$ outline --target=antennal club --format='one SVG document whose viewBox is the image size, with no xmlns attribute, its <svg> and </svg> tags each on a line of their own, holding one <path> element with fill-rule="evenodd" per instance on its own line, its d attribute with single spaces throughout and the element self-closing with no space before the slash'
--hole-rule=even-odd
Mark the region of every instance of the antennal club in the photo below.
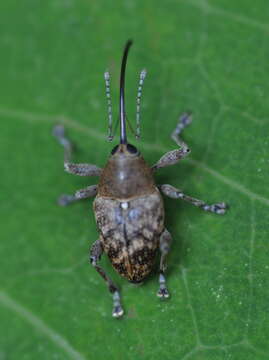
<svg viewBox="0 0 269 360">
<path fill-rule="evenodd" d="M 145 69 L 141 71 L 140 76 L 138 89 L 136 107 L 136 138 L 139 139 L 140 137 L 140 116 L 141 100 L 143 84 L 147 73 Z"/>
<path fill-rule="evenodd" d="M 108 141 L 112 141 L 114 136 L 112 134 L 112 105 L 110 91 L 110 74 L 109 72 L 105 72 L 104 75 L 106 90 L 106 94 L 108 110 Z"/>
</svg>

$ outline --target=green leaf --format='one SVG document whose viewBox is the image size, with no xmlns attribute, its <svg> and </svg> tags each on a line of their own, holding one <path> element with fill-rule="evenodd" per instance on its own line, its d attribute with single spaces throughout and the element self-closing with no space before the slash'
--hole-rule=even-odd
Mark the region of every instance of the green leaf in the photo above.
<svg viewBox="0 0 269 360">
<path fill-rule="evenodd" d="M 0 316 L 1 320 L 0 359 L 178 359 L 184 360 L 219 359 L 269 359 L 269 323 L 268 319 L 269 275 L 268 236 L 269 208 L 268 177 L 269 89 L 268 2 L 262 0 L 254 4 L 249 0 L 230 2 L 224 0 L 156 1 L 151 0 L 139 1 L 28 0 L 19 2 L 12 0 L 0 3 L 0 135 L 1 177 Z M 193 124 L 184 133 L 184 139 L 193 151 L 188 159 L 173 167 L 160 170 L 156 181 L 180 187 L 188 194 L 212 203 L 225 200 L 231 207 L 225 217 L 209 214 L 179 200 L 165 200 L 166 224 L 174 239 L 167 278 L 171 299 L 161 303 L 156 296 L 158 282 L 156 272 L 140 288 L 130 284 L 116 274 L 105 257 L 101 263 L 121 288 L 126 317 L 117 321 L 111 317 L 111 298 L 102 279 L 88 264 L 88 248 L 98 237 L 90 200 L 64 208 L 56 206 L 56 199 L 62 192 L 71 193 L 97 181 L 68 175 L 63 170 L 63 152 L 51 134 L 53 123 L 63 123 L 77 146 L 76 161 L 85 161 L 104 166 L 113 144 L 106 143 L 107 109 L 104 88 L 103 71 L 110 69 L 112 78 L 111 85 L 114 121 L 117 119 L 119 70 L 123 46 L 128 37 L 134 39 L 127 67 L 127 109 L 130 122 L 134 124 L 136 95 L 139 71 L 145 67 L 148 71 L 142 101 L 142 139 L 138 146 L 149 163 L 155 163 L 165 152 L 176 148 L 170 137 L 181 111 L 193 110 Z"/>
</svg>

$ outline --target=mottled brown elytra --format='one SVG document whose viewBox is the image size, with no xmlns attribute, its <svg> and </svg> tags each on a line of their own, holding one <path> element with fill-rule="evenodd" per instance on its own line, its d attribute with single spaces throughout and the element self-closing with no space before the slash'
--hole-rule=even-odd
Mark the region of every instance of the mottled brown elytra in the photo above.
<svg viewBox="0 0 269 360">
<path fill-rule="evenodd" d="M 159 270 L 159 289 L 156 296 L 164 299 L 169 297 L 164 273 L 166 269 L 166 258 L 170 249 L 172 238 L 164 224 L 164 210 L 161 192 L 171 198 L 185 200 L 204 210 L 218 214 L 224 214 L 227 207 L 225 203 L 220 203 L 209 205 L 202 201 L 186 195 L 179 189 L 167 184 L 156 186 L 154 179 L 154 172 L 160 168 L 175 164 L 190 152 L 189 148 L 179 137 L 182 131 L 191 121 L 190 113 L 185 113 L 180 117 L 177 125 L 171 136 L 179 147 L 163 155 L 157 163 L 149 167 L 136 147 L 127 142 L 124 93 L 125 85 L 125 71 L 128 52 L 132 42 L 128 41 L 125 47 L 121 65 L 120 88 L 120 143 L 112 149 L 110 158 L 103 169 L 91 164 L 75 164 L 70 162 L 72 146 L 70 141 L 65 134 L 64 127 L 60 125 L 54 127 L 53 133 L 64 148 L 64 168 L 69 173 L 81 176 L 99 176 L 99 183 L 80 190 L 73 195 L 62 195 L 59 199 L 59 204 L 64 206 L 78 200 L 95 196 L 93 207 L 99 232 L 99 239 L 94 242 L 90 251 L 90 262 L 104 279 L 113 297 L 113 308 L 112 315 L 117 318 L 123 315 L 119 290 L 98 263 L 103 252 L 107 254 L 113 266 L 119 274 L 134 283 L 141 283 L 152 270 L 158 249 L 161 254 Z M 136 134 L 139 138 L 140 130 L 140 102 L 143 83 L 146 73 L 144 69 L 140 75 L 137 99 L 137 110 L 136 117 L 137 127 Z M 112 140 L 112 118 L 109 73 L 105 72 L 105 77 L 108 106 L 109 130 L 109 139 Z"/>
</svg>

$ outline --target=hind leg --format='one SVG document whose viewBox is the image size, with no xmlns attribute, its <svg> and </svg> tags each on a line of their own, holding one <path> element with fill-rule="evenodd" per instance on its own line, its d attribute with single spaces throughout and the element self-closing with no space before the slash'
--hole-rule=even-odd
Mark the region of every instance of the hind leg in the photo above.
<svg viewBox="0 0 269 360">
<path fill-rule="evenodd" d="M 106 282 L 109 292 L 112 294 L 113 298 L 113 307 L 112 316 L 116 318 L 118 318 L 122 316 L 124 312 L 122 307 L 121 305 L 121 301 L 119 291 L 117 287 L 108 276 L 105 272 L 99 265 L 98 263 L 103 253 L 103 249 L 100 240 L 98 239 L 99 240 L 95 241 L 91 247 L 90 252 L 90 262 L 93 266 Z"/>
<path fill-rule="evenodd" d="M 156 295 L 162 299 L 168 298 L 170 296 L 168 290 L 166 286 L 165 272 L 167 267 L 166 263 L 166 259 L 168 254 L 169 253 L 172 240 L 171 234 L 169 233 L 167 229 L 165 229 L 161 235 L 159 248 L 161 253 L 160 265 L 159 272 L 159 289 Z"/>
</svg>

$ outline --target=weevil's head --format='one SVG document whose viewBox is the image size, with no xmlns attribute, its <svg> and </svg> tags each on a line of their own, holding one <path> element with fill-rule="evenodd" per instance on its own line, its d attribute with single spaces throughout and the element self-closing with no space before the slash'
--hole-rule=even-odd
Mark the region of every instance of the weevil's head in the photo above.
<svg viewBox="0 0 269 360">
<path fill-rule="evenodd" d="M 126 131 L 126 120 L 124 94 L 125 78 L 125 73 L 127 58 L 132 41 L 128 41 L 125 47 L 122 59 L 120 81 L 120 100 L 119 104 L 120 120 L 120 143 L 114 147 L 111 152 L 111 156 L 108 161 L 101 174 L 98 186 L 98 195 L 118 199 L 128 199 L 136 196 L 143 196 L 151 193 L 156 190 L 152 172 L 152 170 L 147 164 L 135 146 L 128 143 Z M 145 76 L 145 71 L 141 71 L 137 99 L 137 107 L 139 108 L 142 84 Z M 137 113 L 137 123 L 139 119 L 138 112 Z M 137 136 L 139 133 L 137 130 Z"/>
<path fill-rule="evenodd" d="M 127 59 L 129 50 L 132 44 L 132 40 L 128 40 L 126 44 L 124 50 L 121 66 L 120 83 L 120 101 L 119 105 L 120 119 L 120 143 L 113 148 L 111 152 L 111 156 L 116 157 L 122 157 L 124 156 L 132 158 L 136 157 L 140 155 L 140 153 L 135 146 L 128 143 L 127 141 L 126 124 L 125 101 L 125 72 Z"/>
<path fill-rule="evenodd" d="M 124 156 L 127 157 L 132 158 L 140 156 L 140 152 L 139 151 L 135 146 L 128 143 L 126 144 L 121 144 L 117 145 L 113 148 L 111 152 L 111 156 L 116 157 L 120 157 Z"/>
</svg>

